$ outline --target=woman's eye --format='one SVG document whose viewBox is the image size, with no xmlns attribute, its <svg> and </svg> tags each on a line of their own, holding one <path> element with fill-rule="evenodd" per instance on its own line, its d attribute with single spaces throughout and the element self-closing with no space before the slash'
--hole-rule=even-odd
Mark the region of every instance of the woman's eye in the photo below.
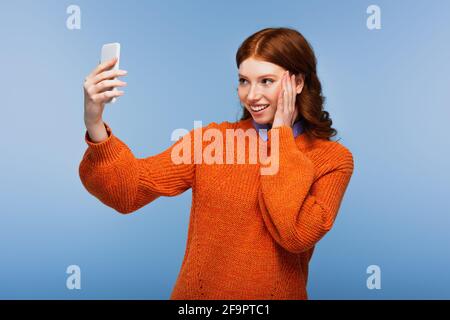
<svg viewBox="0 0 450 320">
<path fill-rule="evenodd" d="M 262 82 L 263 84 L 267 84 L 266 80 L 267 81 L 270 81 L 268 82 L 273 83 L 274 81 L 274 80 L 267 78 L 265 79 L 263 79 Z M 240 84 L 244 84 L 245 81 L 248 81 L 246 79 L 240 78 L 239 81 Z"/>
</svg>

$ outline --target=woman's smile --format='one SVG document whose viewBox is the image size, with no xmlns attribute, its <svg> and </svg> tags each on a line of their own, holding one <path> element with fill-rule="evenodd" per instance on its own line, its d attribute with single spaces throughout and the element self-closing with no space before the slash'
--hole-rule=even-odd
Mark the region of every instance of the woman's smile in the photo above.
<svg viewBox="0 0 450 320">
<path fill-rule="evenodd" d="M 259 113 L 266 109 L 271 105 L 269 104 L 265 104 L 261 105 L 251 105 L 249 106 L 252 113 Z"/>
</svg>

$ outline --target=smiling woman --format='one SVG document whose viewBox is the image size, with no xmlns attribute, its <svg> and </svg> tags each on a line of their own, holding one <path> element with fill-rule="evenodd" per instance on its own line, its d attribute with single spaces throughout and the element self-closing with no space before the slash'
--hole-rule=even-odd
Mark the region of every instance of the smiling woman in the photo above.
<svg viewBox="0 0 450 320">
<path fill-rule="evenodd" d="M 262 30 L 245 41 L 237 54 L 240 81 L 238 91 L 245 112 L 241 121 L 214 123 L 192 130 L 160 154 L 141 159 L 135 157 L 127 145 L 112 133 L 112 129 L 101 120 L 105 100 L 111 97 L 110 86 L 124 86 L 123 82 L 106 80 L 119 75 L 103 71 L 114 62 L 98 66 L 87 79 L 85 85 L 85 118 L 87 129 L 85 140 L 88 146 L 79 167 L 81 181 L 87 190 L 105 204 L 124 214 L 134 212 L 162 196 L 175 196 L 192 187 L 192 206 L 185 252 L 180 271 L 170 298 L 177 299 L 307 299 L 306 287 L 309 263 L 316 244 L 332 227 L 353 171 L 353 156 L 347 148 L 329 138 L 335 133 L 327 112 L 323 111 L 320 84 L 315 73 L 315 58 L 306 41 L 296 30 L 280 28 Z M 257 142 L 267 146 L 276 165 L 268 173 L 261 170 L 261 164 L 248 158 L 252 152 L 222 152 L 237 140 L 236 145 L 243 147 L 257 145 L 246 140 L 252 136 L 249 131 Z M 201 161 L 203 149 L 212 161 Z M 174 157 L 181 149 L 188 158 Z M 256 130 L 264 127 L 269 131 L 258 130 L 261 139 L 257 138 Z M 243 157 L 242 162 L 235 159 L 240 153 Z M 220 139 L 231 132 L 230 139 Z M 86 121 L 92 113 L 95 119 Z M 214 136 L 214 143 L 207 143 Z M 101 97 L 92 100 L 92 95 Z M 91 136 L 100 137 L 93 141 Z"/>
<path fill-rule="evenodd" d="M 244 108 L 244 112 L 241 121 L 253 117 L 257 123 L 272 125 L 277 109 L 276 105 L 282 89 L 283 76 L 286 71 L 292 74 L 292 88 L 294 88 L 293 107 L 292 122 L 301 121 L 305 132 L 319 138 L 329 138 L 336 135 L 337 131 L 331 127 L 332 123 L 328 112 L 323 110 L 324 99 L 320 82 L 316 72 L 316 59 L 312 48 L 302 34 L 295 30 L 286 28 L 266 28 L 256 33 L 244 41 L 236 54 L 236 62 L 239 69 L 239 85 L 238 92 L 240 100 Z"/>
</svg>

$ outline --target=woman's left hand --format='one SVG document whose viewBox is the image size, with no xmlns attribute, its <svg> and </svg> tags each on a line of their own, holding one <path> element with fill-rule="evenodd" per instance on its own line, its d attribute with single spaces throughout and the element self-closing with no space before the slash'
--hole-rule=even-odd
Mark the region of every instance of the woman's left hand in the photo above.
<svg viewBox="0 0 450 320">
<path fill-rule="evenodd" d="M 296 119 L 298 114 L 298 111 L 295 105 L 296 95 L 296 82 L 295 75 L 290 76 L 288 71 L 286 71 L 283 76 L 281 82 L 282 87 L 278 96 L 277 108 L 272 126 L 272 128 L 280 127 L 284 125 L 291 127 Z"/>
</svg>

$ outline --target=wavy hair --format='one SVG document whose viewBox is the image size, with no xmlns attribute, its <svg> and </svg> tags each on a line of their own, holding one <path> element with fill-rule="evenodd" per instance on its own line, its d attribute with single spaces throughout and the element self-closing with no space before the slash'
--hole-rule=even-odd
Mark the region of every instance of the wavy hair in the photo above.
<svg viewBox="0 0 450 320">
<path fill-rule="evenodd" d="M 329 140 L 338 133 L 332 126 L 332 121 L 328 112 L 324 110 L 324 106 L 325 98 L 322 94 L 322 87 L 318 77 L 316 69 L 317 61 L 313 49 L 301 33 L 296 30 L 288 28 L 265 28 L 253 34 L 244 41 L 239 48 L 236 54 L 236 63 L 238 68 L 243 61 L 249 58 L 253 58 L 275 64 L 287 70 L 291 73 L 297 74 L 301 73 L 304 77 L 304 86 L 302 92 L 296 96 L 296 107 L 298 110 L 298 118 L 301 122 L 305 132 L 310 135 L 315 137 Z M 250 119 L 251 115 L 247 109 L 243 107 L 243 114 L 240 120 Z"/>
</svg>

